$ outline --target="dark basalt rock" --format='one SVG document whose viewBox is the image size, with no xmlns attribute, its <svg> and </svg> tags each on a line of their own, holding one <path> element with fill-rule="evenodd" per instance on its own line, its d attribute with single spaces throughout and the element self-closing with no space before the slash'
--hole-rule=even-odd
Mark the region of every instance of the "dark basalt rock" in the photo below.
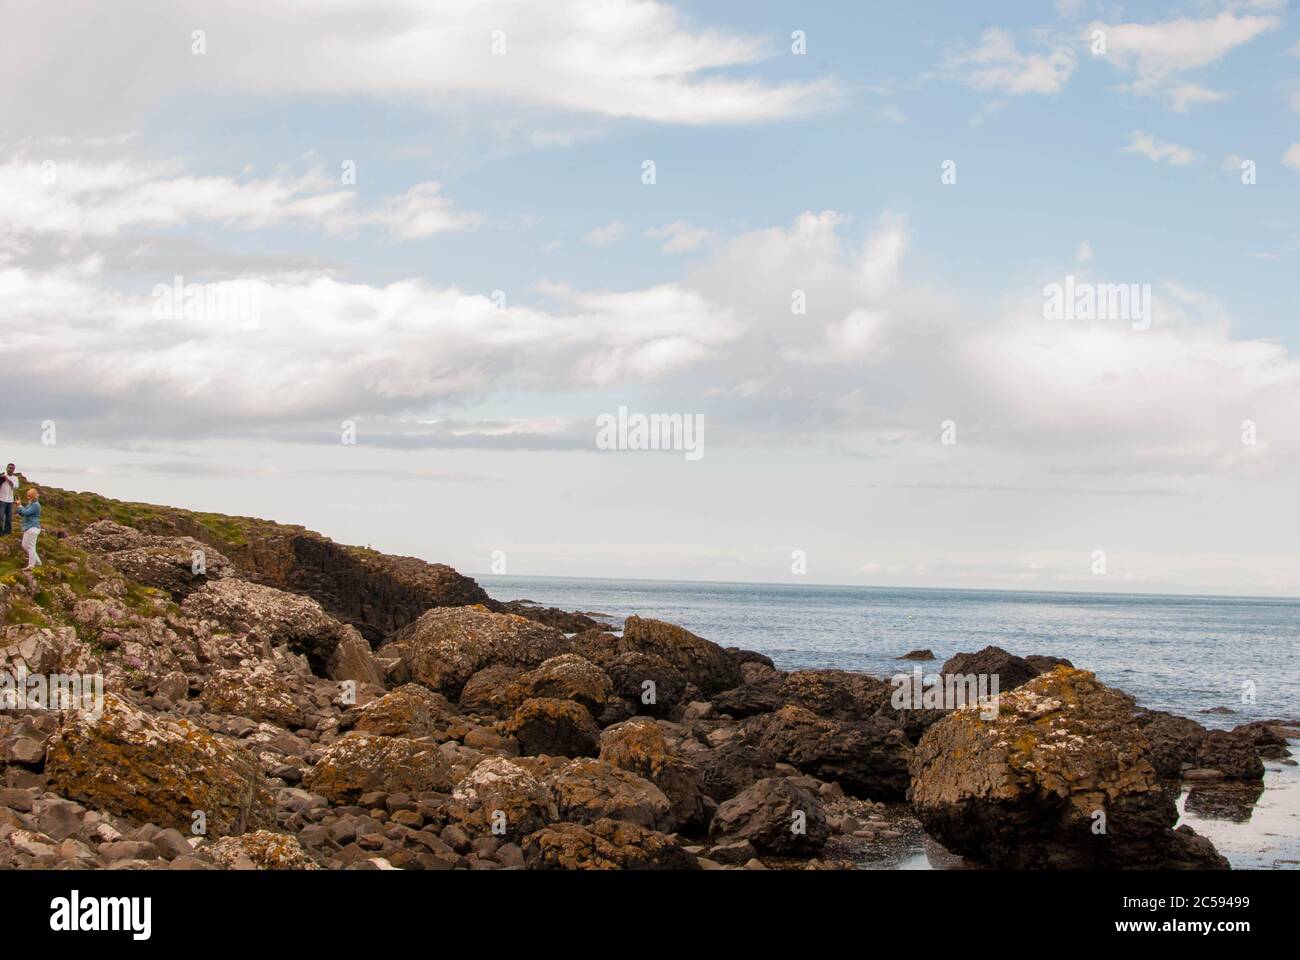
<svg viewBox="0 0 1300 960">
<path fill-rule="evenodd" d="M 988 646 L 975 653 L 959 653 L 944 663 L 940 673 L 946 675 L 953 674 L 998 677 L 998 689 L 1002 692 L 1013 690 L 1039 675 L 1040 671 L 1026 660 L 996 646 Z"/>
</svg>

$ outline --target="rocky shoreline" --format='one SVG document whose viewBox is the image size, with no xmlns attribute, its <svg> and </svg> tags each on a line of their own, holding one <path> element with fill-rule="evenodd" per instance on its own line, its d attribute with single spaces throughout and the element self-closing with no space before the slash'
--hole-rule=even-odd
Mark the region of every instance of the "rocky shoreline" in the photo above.
<svg viewBox="0 0 1300 960">
<path fill-rule="evenodd" d="M 888 680 L 839 670 L 780 671 L 761 653 L 719 646 L 676 625 L 634 616 L 613 630 L 589 615 L 496 600 L 449 567 L 339 545 L 299 528 L 50 490 L 45 497 L 54 532 L 45 567 L 0 575 L 0 668 L 12 676 L 91 675 L 103 677 L 102 712 L 0 709 L 0 868 L 221 869 L 782 869 L 851 867 L 865 849 L 919 830 L 968 863 L 1003 868 L 1227 868 L 1211 843 L 1178 821 L 1175 803 L 1184 781 L 1260 784 L 1264 758 L 1285 758 L 1296 727 L 1281 720 L 1210 731 L 1194 720 L 1139 708 L 1129 696 L 1057 657 L 1014 655 L 994 647 L 951 658 L 936 674 L 998 677 L 997 711 L 897 706 Z"/>
</svg>

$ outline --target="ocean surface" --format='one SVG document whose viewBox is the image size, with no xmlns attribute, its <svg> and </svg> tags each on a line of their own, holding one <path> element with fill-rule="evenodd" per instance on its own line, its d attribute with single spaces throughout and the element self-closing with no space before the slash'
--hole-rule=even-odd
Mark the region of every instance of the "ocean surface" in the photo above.
<svg viewBox="0 0 1300 960">
<path fill-rule="evenodd" d="M 861 671 L 887 678 L 917 665 L 895 659 L 908 651 L 929 647 L 937 659 L 919 666 L 934 672 L 954 653 L 996 645 L 1019 655 L 1059 655 L 1133 695 L 1140 705 L 1192 717 L 1207 726 L 1229 728 L 1252 719 L 1300 719 L 1300 600 L 648 581 L 527 577 L 478 576 L 479 581 L 494 599 L 527 599 L 543 605 L 593 613 L 613 624 L 634 613 L 679 624 L 716 643 L 764 652 L 782 669 L 833 668 Z M 1235 785 L 1186 785 L 1178 801 L 1180 820 L 1210 839 L 1235 869 L 1300 869 L 1300 767 L 1267 760 L 1264 788 Z M 951 869 L 969 866 L 924 835 L 918 826 L 896 841 L 866 844 L 853 857 L 863 869 Z M 1232 713 L 1203 713 L 1219 707 Z"/>
<path fill-rule="evenodd" d="M 1140 705 L 1190 716 L 1210 727 L 1231 727 L 1251 719 L 1300 718 L 1300 600 L 1244 598 L 919 589 L 488 576 L 476 577 L 494 599 L 527 599 L 543 605 L 603 614 L 616 623 L 632 613 L 676 623 L 724 646 L 738 646 L 766 653 L 782 669 L 833 668 L 861 671 L 884 677 L 910 672 L 915 665 L 895 658 L 917 648 L 930 648 L 938 658 L 921 669 L 934 671 L 951 655 L 997 645 L 1018 655 L 1041 654 L 1065 657 L 1136 697 Z M 1227 708 L 1231 714 L 1202 714 L 1211 708 Z"/>
</svg>

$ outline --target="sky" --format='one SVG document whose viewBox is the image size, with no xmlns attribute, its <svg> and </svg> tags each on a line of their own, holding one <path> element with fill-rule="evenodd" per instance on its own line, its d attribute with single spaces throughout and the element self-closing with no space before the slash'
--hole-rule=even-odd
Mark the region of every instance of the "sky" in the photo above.
<svg viewBox="0 0 1300 960">
<path fill-rule="evenodd" d="M 1300 16 L 1286 0 L 1161 3 L 710 3 L 363 0 L 64 3 L 0 0 L 0 348 L 5 360 L 0 453 L 37 483 L 306 525 L 340 541 L 451 564 L 468 573 L 1049 590 L 1300 596 L 1300 369 L 1294 279 L 1300 255 Z M 701 424 L 696 452 L 601 442 L 599 424 L 621 411 Z M 1049 306 L 1066 289 L 1072 310 Z"/>
</svg>

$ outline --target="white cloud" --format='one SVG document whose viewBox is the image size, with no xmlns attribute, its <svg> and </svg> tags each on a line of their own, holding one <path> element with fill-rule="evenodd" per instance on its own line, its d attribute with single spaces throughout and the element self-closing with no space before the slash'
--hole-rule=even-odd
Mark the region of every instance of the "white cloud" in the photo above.
<svg viewBox="0 0 1300 960">
<path fill-rule="evenodd" d="M 1088 241 L 1084 240 L 1079 242 L 1075 257 L 1076 261 L 1082 263 L 1089 263 L 1093 261 L 1094 257 L 1094 252 Z"/>
<path fill-rule="evenodd" d="M 652 239 L 660 239 L 664 241 L 661 247 L 663 253 L 672 253 L 693 251 L 712 235 L 709 231 L 692 225 L 684 221 L 677 221 L 661 227 L 647 229 L 645 236 Z"/>
<path fill-rule="evenodd" d="M 1195 154 L 1190 149 L 1176 144 L 1159 142 L 1152 135 L 1139 131 L 1134 131 L 1129 145 L 1121 149 L 1121 152 L 1130 152 L 1144 156 L 1156 163 L 1166 161 L 1173 165 L 1189 165 L 1195 158 Z"/>
<path fill-rule="evenodd" d="M 17 234 L 64 234 L 82 239 L 112 237 L 134 228 L 174 227 L 194 223 L 211 223 L 243 232 L 283 224 L 317 226 L 332 234 L 367 225 L 380 225 L 397 239 L 420 239 L 440 232 L 471 229 L 483 221 L 479 214 L 455 212 L 436 182 L 418 183 L 399 197 L 386 198 L 373 210 L 360 209 L 356 192 L 316 167 L 300 175 L 279 174 L 259 179 L 188 175 L 178 162 L 139 162 L 121 159 L 98 164 L 79 159 L 36 161 L 20 154 L 0 166 L 0 220 Z"/>
<path fill-rule="evenodd" d="M 433 109 L 473 99 L 673 123 L 747 123 L 800 115 L 825 106 L 836 90 L 831 82 L 766 83 L 741 71 L 778 52 L 779 46 L 758 37 L 694 26 L 667 4 L 653 0 L 556 0 L 543 4 L 520 0 L 471 0 L 433 4 L 420 0 L 285 0 L 271 5 L 257 0 L 225 0 L 218 9 L 203 0 L 174 0 L 161 6 L 146 0 L 120 0 L 109 7 L 84 0 L 58 5 L 27 5 L 22 15 L 6 18 L 7 55 L 0 62 L 0 111 L 17 130 L 53 127 L 57 134 L 105 123 L 111 130 L 130 125 L 164 98 L 196 92 L 211 94 L 362 96 L 401 98 Z M 199 57 L 191 53 L 191 31 L 201 27 L 207 31 L 207 52 Z"/>
<path fill-rule="evenodd" d="M 1287 150 L 1282 160 L 1283 164 L 1296 170 L 1300 170 L 1300 143 L 1293 143 Z"/>
<path fill-rule="evenodd" d="M 1046 53 L 1022 53 L 1009 33 L 998 28 L 988 28 L 981 35 L 979 45 L 947 59 L 943 70 L 975 88 L 1016 96 L 1028 94 L 1052 94 L 1060 91 L 1073 73 L 1077 62 L 1074 52 L 1067 46 L 1055 45 Z"/>
<path fill-rule="evenodd" d="M 1278 16 L 1249 14 L 1239 15 L 1225 10 L 1214 17 L 1200 19 L 1180 18 L 1151 23 L 1110 23 L 1095 21 L 1088 26 L 1088 33 L 1099 30 L 1105 32 L 1106 59 L 1134 78 L 1127 89 L 1136 95 L 1164 97 L 1177 112 L 1185 112 L 1192 104 L 1224 100 L 1227 93 L 1207 89 L 1196 84 L 1175 82 L 1180 75 L 1215 63 L 1233 50 L 1268 32 L 1278 29 L 1282 22 Z"/>
<path fill-rule="evenodd" d="M 622 237 L 625 231 L 625 225 L 618 221 L 613 221 L 602 226 L 594 228 L 586 233 L 583 238 L 585 242 L 595 246 L 604 247 L 610 245 Z"/>
</svg>

